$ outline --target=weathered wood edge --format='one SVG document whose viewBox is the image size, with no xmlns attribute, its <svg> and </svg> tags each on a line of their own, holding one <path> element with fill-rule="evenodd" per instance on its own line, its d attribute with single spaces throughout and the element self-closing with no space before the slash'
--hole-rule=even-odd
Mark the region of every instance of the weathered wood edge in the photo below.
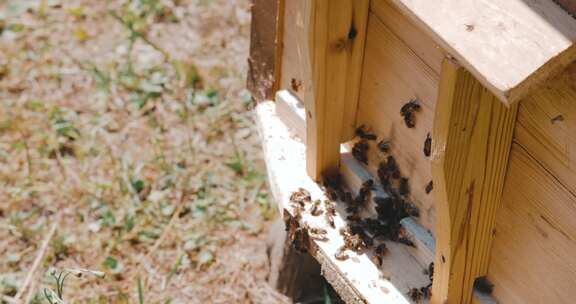
<svg viewBox="0 0 576 304">
<path fill-rule="evenodd" d="M 299 9 L 304 21 L 304 32 L 307 36 L 303 38 L 304 68 L 304 97 L 307 115 L 309 119 L 306 131 L 307 172 L 313 179 L 318 181 L 324 173 L 337 170 L 339 163 L 339 146 L 346 134 L 350 137 L 354 130 L 364 47 L 369 6 L 369 0 L 317 0 L 315 1 L 302 1 Z"/>
<path fill-rule="evenodd" d="M 493 0 L 476 2 L 472 0 L 441 0 L 437 1 L 421 0 L 389 0 L 415 22 L 415 24 L 425 31 L 445 50 L 465 67 L 487 88 L 501 101 L 509 105 L 519 100 L 536 87 L 557 74 L 576 59 L 576 20 L 554 2 L 547 0 L 538 0 L 531 4 L 516 0 Z M 459 13 L 458 9 L 466 6 L 475 12 L 484 7 L 498 13 L 489 15 L 491 21 L 502 20 L 495 29 L 500 27 L 504 36 L 500 39 L 489 39 L 465 38 L 473 35 L 463 36 L 462 32 L 472 32 L 484 24 L 475 24 L 479 16 L 466 16 L 465 12 Z M 545 58 L 539 58 L 535 54 L 517 62 L 518 66 L 527 65 L 528 58 L 537 59 L 538 64 L 527 71 L 520 72 L 520 68 L 504 67 L 496 62 L 501 63 L 537 51 Z M 502 21 L 510 20 L 514 14 L 518 14 L 518 8 L 535 13 L 518 17 L 517 26 L 512 28 L 516 33 L 511 36 L 505 33 L 511 29 L 506 29 Z M 497 57 L 489 53 L 476 56 L 478 50 L 486 47 L 494 43 L 494 49 L 500 52 Z M 500 3 L 509 3 L 514 2 L 515 8 L 511 11 L 493 9 Z M 512 71 L 518 70 L 517 74 L 506 81 L 499 76 L 506 70 Z M 515 43 L 524 44 L 531 48 L 520 51 L 515 47 Z M 500 66 L 501 68 L 487 69 L 482 65 L 488 61 L 493 66 Z M 459 18 L 445 14 L 447 8 Z M 554 19 L 557 24 L 552 24 L 543 17 Z M 538 43 L 546 40 L 547 46 L 543 47 Z M 450 27 L 437 21 L 450 22 Z M 537 31 L 533 28 L 536 24 L 540 25 Z M 532 5 L 536 6 L 541 12 L 534 9 Z M 439 14 L 443 14 L 443 18 L 438 18 Z"/>
<path fill-rule="evenodd" d="M 272 99 L 277 88 L 277 80 L 280 66 L 278 65 L 279 47 L 277 40 L 279 33 L 277 30 L 280 20 L 278 19 L 279 5 L 280 0 L 252 0 L 251 15 L 252 13 L 250 50 L 250 54 L 247 60 L 249 69 L 247 80 L 247 87 L 256 100 Z"/>
<path fill-rule="evenodd" d="M 516 119 L 517 105 L 507 107 L 501 103 L 489 92 L 466 69 L 447 58 L 443 63 L 438 102 L 436 110 L 433 134 L 432 168 L 437 215 L 435 269 L 433 287 L 432 303 L 470 303 L 473 298 L 473 283 L 476 278 L 487 274 L 496 214 L 500 203 Z"/>
</svg>

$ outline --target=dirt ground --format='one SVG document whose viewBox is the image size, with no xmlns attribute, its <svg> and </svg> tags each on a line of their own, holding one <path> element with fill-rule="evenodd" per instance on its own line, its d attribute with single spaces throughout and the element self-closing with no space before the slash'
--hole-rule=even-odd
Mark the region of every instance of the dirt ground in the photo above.
<svg viewBox="0 0 576 304">
<path fill-rule="evenodd" d="M 269 223 L 276 213 L 267 188 L 259 141 L 250 109 L 251 99 L 245 88 L 250 19 L 249 0 L 0 0 L 0 303 L 283 303 L 288 301 L 266 285 L 268 265 L 264 240 Z M 54 276 L 67 275 L 61 294 Z"/>
</svg>

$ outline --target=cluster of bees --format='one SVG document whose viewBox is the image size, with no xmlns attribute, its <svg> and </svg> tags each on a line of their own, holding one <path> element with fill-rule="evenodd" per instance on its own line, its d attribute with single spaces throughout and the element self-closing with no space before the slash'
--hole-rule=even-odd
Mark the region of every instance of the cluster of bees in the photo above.
<svg viewBox="0 0 576 304">
<path fill-rule="evenodd" d="M 430 298 L 433 278 L 434 268 L 434 263 L 430 263 L 427 269 L 424 270 L 424 274 L 429 276 L 428 277 L 430 281 L 430 283 L 426 286 L 419 288 L 412 288 L 408 291 L 408 295 L 411 299 L 414 302 L 418 303 L 425 299 L 426 299 Z"/>
<path fill-rule="evenodd" d="M 399 221 L 410 216 L 419 217 L 419 210 L 407 199 L 410 193 L 409 180 L 402 176 L 397 162 L 392 155 L 388 155 L 385 160 L 379 164 L 377 173 L 379 181 L 382 187 L 389 195 L 381 197 L 372 195 L 376 184 L 370 179 L 364 182 L 356 195 L 344 190 L 342 178 L 338 173 L 323 174 L 323 189 L 328 200 L 322 201 L 318 200 L 312 201 L 309 192 L 304 189 L 300 189 L 292 194 L 290 199 L 294 212 L 293 216 L 299 223 L 306 206 L 310 206 L 309 211 L 312 216 L 324 216 L 329 227 L 334 229 L 335 201 L 344 202 L 347 215 L 347 224 L 338 231 L 345 242 L 334 254 L 336 259 L 343 261 L 349 258 L 348 251 L 360 253 L 370 248 L 374 250 L 373 260 L 378 265 L 382 265 L 384 256 L 389 252 L 384 241 L 391 241 L 414 247 L 414 243 L 405 234 Z M 322 228 L 316 228 L 303 224 L 289 234 L 295 247 L 300 248 L 311 239 L 322 241 L 327 241 L 327 231 Z M 377 137 L 362 126 L 355 131 L 359 140 L 353 145 L 352 154 L 356 160 L 364 164 L 368 164 L 369 141 L 376 141 Z M 420 105 L 413 99 L 402 107 L 401 114 L 407 127 L 411 128 L 415 127 L 415 117 L 414 113 L 420 110 Z M 425 287 L 409 289 L 408 295 L 415 303 L 430 296 L 431 283 Z M 390 141 L 382 140 L 375 145 L 381 153 L 389 154 L 391 146 Z M 369 217 L 361 217 L 362 211 L 369 207 L 371 201 L 377 215 Z M 428 157 L 431 153 L 431 138 L 428 133 L 424 145 L 424 155 Z M 431 263 L 426 272 L 432 282 L 433 265 Z M 426 186 L 426 193 L 430 193 L 433 187 L 432 180 Z"/>
</svg>

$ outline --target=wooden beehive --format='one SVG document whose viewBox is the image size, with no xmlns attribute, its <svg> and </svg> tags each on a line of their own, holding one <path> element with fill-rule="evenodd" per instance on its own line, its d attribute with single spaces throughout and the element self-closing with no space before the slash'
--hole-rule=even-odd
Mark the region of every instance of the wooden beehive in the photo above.
<svg viewBox="0 0 576 304">
<path fill-rule="evenodd" d="M 328 231 L 328 242 L 312 241 L 310 251 L 323 267 L 327 278 L 347 302 L 389 303 L 409 303 L 408 290 L 428 283 L 422 272 L 433 260 L 435 264 L 431 303 L 572 303 L 576 293 L 576 228 L 576 21 L 570 13 L 576 6 L 572 1 L 532 0 L 283 0 L 277 1 L 254 1 L 254 21 L 269 25 L 265 32 L 254 26 L 251 65 L 251 87 L 258 95 L 276 101 L 259 103 L 257 111 L 272 188 L 282 210 L 290 218 L 289 195 L 301 186 L 309 190 L 315 198 L 325 198 L 317 183 L 324 172 L 339 170 L 352 189 L 358 189 L 364 180 L 377 178 L 378 165 L 388 156 L 378 151 L 375 144 L 383 139 L 391 142 L 391 153 L 409 183 L 409 198 L 420 210 L 419 218 L 406 218 L 402 223 L 415 242 L 416 248 L 390 243 L 390 253 L 381 267 L 373 263 L 368 253 L 355 256 L 354 260 L 340 261 L 333 257 L 341 238 L 336 231 Z M 349 154 L 358 126 L 366 126 L 379 138 L 370 145 L 367 166 L 358 162 Z M 415 127 L 409 128 L 400 114 L 401 106 L 415 99 L 422 107 L 415 115 Z M 473 290 L 474 281 L 484 275 L 495 287 L 488 297 Z M 322 219 L 305 215 L 302 220 L 311 225 L 325 225 Z M 432 139 L 432 155 L 426 156 L 423 151 L 428 134 Z M 345 212 L 341 212 L 336 225 L 345 225 Z M 425 188 L 431 180 L 435 186 L 430 194 Z"/>
</svg>

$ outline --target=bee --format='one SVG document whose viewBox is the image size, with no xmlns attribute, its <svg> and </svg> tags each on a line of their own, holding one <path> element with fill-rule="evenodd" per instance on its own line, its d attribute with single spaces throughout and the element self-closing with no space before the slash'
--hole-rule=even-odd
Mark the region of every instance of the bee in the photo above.
<svg viewBox="0 0 576 304">
<path fill-rule="evenodd" d="M 379 256 L 383 256 L 387 254 L 388 253 L 388 249 L 385 243 L 382 243 L 378 245 L 375 250 L 375 254 Z"/>
<path fill-rule="evenodd" d="M 426 194 L 429 194 L 433 189 L 433 182 L 432 180 L 426 185 L 425 190 Z"/>
<path fill-rule="evenodd" d="M 327 231 L 325 229 L 317 227 L 313 227 L 309 228 L 309 231 L 313 234 L 319 235 L 323 235 L 327 234 Z"/>
<path fill-rule="evenodd" d="M 326 200 L 324 201 L 326 212 L 326 219 L 328 223 L 331 228 L 335 228 L 334 217 L 336 215 L 336 211 L 334 206 L 333 203 L 330 202 Z"/>
<path fill-rule="evenodd" d="M 387 157 L 387 160 L 385 165 L 387 170 L 392 178 L 397 179 L 401 176 L 399 168 L 396 161 L 394 157 L 390 155 L 390 156 Z"/>
<path fill-rule="evenodd" d="M 320 207 L 321 200 L 316 200 L 313 205 L 311 211 L 310 211 L 313 216 L 318 216 L 322 214 L 323 212 L 323 211 Z"/>
<path fill-rule="evenodd" d="M 298 204 L 293 206 L 293 216 L 296 221 L 300 221 L 302 217 L 302 212 L 304 211 L 304 207 Z"/>
<path fill-rule="evenodd" d="M 407 294 L 412 301 L 418 303 L 422 301 L 423 297 L 422 293 L 421 292 L 418 288 L 411 288 L 407 293 Z"/>
<path fill-rule="evenodd" d="M 325 229 L 316 227 L 315 227 L 308 228 L 308 230 L 311 235 L 309 237 L 315 240 L 322 241 L 328 241 L 327 235 L 326 237 L 327 232 Z"/>
<path fill-rule="evenodd" d="M 494 285 L 488 280 L 486 276 L 483 276 L 476 278 L 473 285 L 475 289 L 476 290 L 481 293 L 489 295 L 493 292 L 493 289 Z"/>
<path fill-rule="evenodd" d="M 406 178 L 401 178 L 400 181 L 398 192 L 400 195 L 405 196 L 409 194 L 409 186 L 408 179 Z"/>
<path fill-rule="evenodd" d="M 428 157 L 431 155 L 432 141 L 432 137 L 431 139 L 430 133 L 428 133 L 424 143 L 424 146 L 423 151 L 425 156 Z"/>
<path fill-rule="evenodd" d="M 413 113 L 420 111 L 421 107 L 417 100 L 416 99 L 412 99 L 401 107 L 400 113 L 403 118 L 405 123 L 408 128 L 414 128 L 415 126 L 415 114 Z"/>
<path fill-rule="evenodd" d="M 374 134 L 367 131 L 365 125 L 362 125 L 356 129 L 355 132 L 356 136 L 357 136 L 362 139 L 371 140 L 376 140 L 377 138 L 378 137 Z"/>
<path fill-rule="evenodd" d="M 293 192 L 290 197 L 290 202 L 297 204 L 298 204 L 302 207 L 304 207 L 306 202 L 311 202 L 311 197 L 310 193 L 306 189 L 300 188 L 299 187 L 298 191 Z"/>
<path fill-rule="evenodd" d="M 334 255 L 337 260 L 343 261 L 348 259 L 349 258 L 348 254 L 346 254 L 345 250 L 347 250 L 343 247 L 340 247 L 335 253 L 335 255 Z"/>
<path fill-rule="evenodd" d="M 369 149 L 369 145 L 367 141 L 364 139 L 361 140 L 355 143 L 352 149 L 352 154 L 354 158 L 358 161 L 367 165 L 368 163 L 368 157 L 367 153 Z"/>
<path fill-rule="evenodd" d="M 396 240 L 397 242 L 405 245 L 411 247 L 416 247 L 413 241 L 409 239 L 406 237 L 398 237 Z"/>
<path fill-rule="evenodd" d="M 388 141 L 383 140 L 379 142 L 377 146 L 380 151 L 384 153 L 388 153 L 390 150 L 390 142 Z"/>
<path fill-rule="evenodd" d="M 429 299 L 431 296 L 431 290 L 432 284 L 430 284 L 426 286 L 420 288 L 420 293 L 421 293 L 423 298 L 425 299 Z"/>
<path fill-rule="evenodd" d="M 302 81 L 298 80 L 294 78 L 292 78 L 291 81 L 291 87 L 293 91 L 298 92 L 300 88 L 302 85 Z"/>
</svg>

